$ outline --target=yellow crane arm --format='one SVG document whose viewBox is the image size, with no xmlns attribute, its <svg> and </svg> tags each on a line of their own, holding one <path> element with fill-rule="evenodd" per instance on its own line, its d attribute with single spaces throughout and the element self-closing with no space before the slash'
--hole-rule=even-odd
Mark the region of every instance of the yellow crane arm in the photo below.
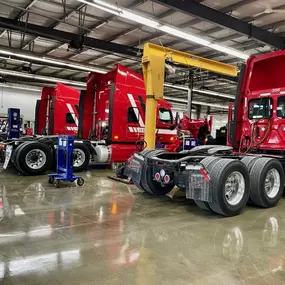
<svg viewBox="0 0 285 285">
<path fill-rule="evenodd" d="M 145 140 L 147 144 L 147 148 L 151 149 L 155 148 L 156 115 L 157 104 L 157 100 L 163 99 L 164 87 L 165 63 L 167 61 L 186 66 L 196 67 L 204 70 L 208 70 L 217 73 L 233 77 L 237 77 L 238 71 L 236 66 L 231 65 L 208 59 L 172 49 L 150 43 L 146 43 L 144 46 L 142 61 L 142 65 L 145 85 L 146 93 L 145 133 Z"/>
</svg>

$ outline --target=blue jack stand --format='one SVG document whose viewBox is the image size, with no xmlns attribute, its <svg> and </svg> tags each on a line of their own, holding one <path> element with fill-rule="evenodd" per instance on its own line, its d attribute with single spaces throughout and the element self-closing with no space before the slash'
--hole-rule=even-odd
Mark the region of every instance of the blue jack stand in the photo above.
<svg viewBox="0 0 285 285">
<path fill-rule="evenodd" d="M 57 173 L 53 174 L 49 174 L 49 180 L 48 180 L 50 184 L 54 184 L 58 189 L 59 185 L 59 181 L 67 181 L 74 182 L 77 178 L 77 183 L 80 187 L 84 184 L 84 180 L 82 177 L 73 175 L 73 160 L 74 140 L 74 136 L 68 136 L 60 135 L 59 137 L 58 135 L 57 156 Z"/>
</svg>

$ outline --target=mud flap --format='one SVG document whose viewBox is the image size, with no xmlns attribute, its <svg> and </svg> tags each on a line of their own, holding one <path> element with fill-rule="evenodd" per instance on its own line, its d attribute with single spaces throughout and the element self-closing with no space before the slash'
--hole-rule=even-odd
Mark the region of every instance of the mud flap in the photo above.
<svg viewBox="0 0 285 285">
<path fill-rule="evenodd" d="M 124 171 L 124 175 L 132 179 L 132 181 L 136 181 L 139 184 L 141 180 L 142 169 L 144 165 L 144 157 L 136 153 L 127 161 Z"/>
<path fill-rule="evenodd" d="M 186 198 L 196 200 L 208 202 L 212 202 L 213 200 L 213 194 L 211 188 L 209 184 L 210 178 L 208 174 L 201 165 L 189 165 L 186 167 L 186 171 L 188 171 L 188 180 L 186 184 Z"/>
</svg>

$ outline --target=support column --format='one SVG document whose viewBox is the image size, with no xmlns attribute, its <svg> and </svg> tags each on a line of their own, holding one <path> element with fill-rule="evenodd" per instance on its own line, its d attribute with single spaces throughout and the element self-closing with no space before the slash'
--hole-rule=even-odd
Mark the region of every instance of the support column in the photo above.
<svg viewBox="0 0 285 285">
<path fill-rule="evenodd" d="M 187 110 L 187 114 L 190 119 L 191 119 L 192 109 L 193 92 L 193 71 L 191 70 L 189 70 L 189 76 L 188 93 L 188 97 Z"/>
<path fill-rule="evenodd" d="M 147 95 L 146 102 L 146 110 L 145 115 L 146 113 L 145 122 L 145 133 L 144 140 L 145 140 L 147 144 L 146 149 L 155 149 L 155 141 L 156 137 L 155 133 L 156 128 L 157 106 L 157 101 L 155 100 L 153 95 Z"/>
</svg>

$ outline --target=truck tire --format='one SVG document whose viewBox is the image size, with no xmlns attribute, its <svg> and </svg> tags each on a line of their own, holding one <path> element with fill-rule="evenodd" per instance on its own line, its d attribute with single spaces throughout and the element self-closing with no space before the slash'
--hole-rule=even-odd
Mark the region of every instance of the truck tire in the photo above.
<svg viewBox="0 0 285 285">
<path fill-rule="evenodd" d="M 250 172 L 252 167 L 256 160 L 260 158 L 261 157 L 255 156 L 246 156 L 242 158 L 241 161 L 242 162 L 243 162 L 248 169 L 249 173 Z"/>
<path fill-rule="evenodd" d="M 139 183 L 137 181 L 133 181 L 134 185 L 142 191 L 147 191 L 145 190 L 144 189 L 141 184 L 141 180 Z M 155 150 L 145 150 L 147 149 L 143 150 L 140 152 L 138 153 L 141 155 L 145 157 L 147 154 Z M 145 165 L 141 166 L 144 167 L 144 166 Z M 143 169 L 142 170 L 143 172 Z"/>
<path fill-rule="evenodd" d="M 25 144 L 26 143 L 22 144 L 17 148 L 16 148 L 14 156 L 14 165 L 19 174 L 26 175 L 28 175 L 28 173 L 27 173 L 20 167 L 18 163 L 19 159 L 19 155 L 18 155 L 22 148 Z M 31 142 L 26 142 L 29 143 Z"/>
<path fill-rule="evenodd" d="M 161 183 L 157 182 L 153 180 L 152 170 L 151 167 L 147 166 L 145 162 L 142 171 L 141 178 L 141 182 L 140 184 L 143 189 L 147 192 L 154 195 L 159 196 L 164 195 L 168 193 L 174 188 L 174 184 L 172 183 L 165 185 L 167 186 L 162 186 Z M 164 152 L 166 151 L 164 150 L 154 150 L 146 154 L 146 158 L 155 156 Z"/>
<path fill-rule="evenodd" d="M 155 151 L 154 150 L 150 150 L 146 149 L 138 153 L 141 155 L 144 156 L 151 152 Z"/>
<path fill-rule="evenodd" d="M 212 168 L 221 158 L 219 157 L 210 156 L 205 158 L 200 162 L 207 171 L 210 172 Z M 208 202 L 199 200 L 194 200 L 195 204 L 200 208 L 203 210 L 209 211 L 213 212 L 212 211 L 211 207 L 210 207 Z"/>
<path fill-rule="evenodd" d="M 250 172 L 252 167 L 256 160 L 260 158 L 261 157 L 255 156 L 246 156 L 240 160 L 242 161 L 240 162 L 243 162 L 247 168 L 250 174 Z M 248 203 L 249 205 L 253 205 L 253 203 L 250 197 L 249 198 Z"/>
<path fill-rule="evenodd" d="M 281 164 L 277 159 L 271 158 L 258 158 L 253 165 L 250 172 L 250 181 L 251 179 L 250 188 L 250 197 L 253 203 L 258 206 L 266 208 L 273 207 L 278 203 L 283 193 L 284 187 L 284 172 L 283 168 Z"/>
<path fill-rule="evenodd" d="M 215 212 L 221 215 L 228 216 L 234 216 L 240 214 L 244 208 L 248 200 L 249 196 L 249 186 L 250 184 L 249 173 L 245 165 L 241 161 L 232 159 L 222 159 L 217 162 L 210 172 L 210 185 L 209 185 L 213 192 L 213 201 L 209 203 L 210 208 Z"/>
<path fill-rule="evenodd" d="M 200 162 L 207 171 L 210 172 L 213 166 L 214 165 L 216 165 L 214 164 L 222 158 L 218 157 L 210 156 L 205 158 Z"/>
<path fill-rule="evenodd" d="M 51 167 L 52 161 L 52 153 L 49 147 L 42 143 L 34 141 L 34 142 L 30 141 L 23 144 L 17 153 L 15 161 L 19 168 L 24 174 L 29 175 L 38 175 L 43 173 Z"/>
<path fill-rule="evenodd" d="M 74 172 L 80 172 L 85 169 L 88 165 L 90 161 L 90 152 L 87 146 L 83 143 L 74 142 L 73 162 L 73 168 Z"/>
<path fill-rule="evenodd" d="M 134 184 L 140 189 L 148 193 L 153 194 L 147 185 L 146 181 L 145 183 L 141 182 L 146 180 L 142 177 L 144 177 L 147 165 L 146 164 L 144 159 L 143 169 L 142 167 L 142 169 L 141 180 L 139 184 L 137 183 Z M 145 157 L 152 157 L 147 155 L 152 155 L 153 157 L 152 153 L 158 154 L 161 150 L 148 150 L 146 149 L 142 151 L 139 153 Z"/>
</svg>

